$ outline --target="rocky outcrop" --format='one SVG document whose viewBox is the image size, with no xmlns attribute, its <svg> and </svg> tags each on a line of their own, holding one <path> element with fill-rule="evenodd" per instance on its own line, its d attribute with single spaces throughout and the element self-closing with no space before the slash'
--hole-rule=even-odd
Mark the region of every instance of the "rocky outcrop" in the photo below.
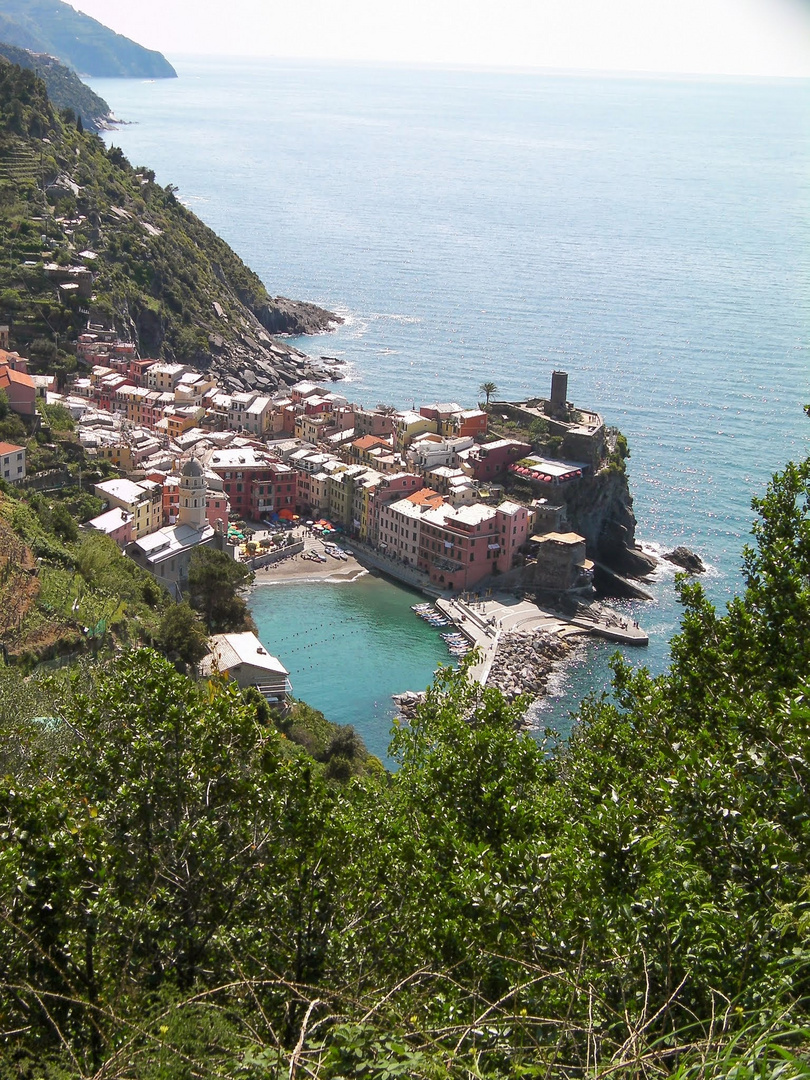
<svg viewBox="0 0 810 1080">
<path fill-rule="evenodd" d="M 214 375 L 221 386 L 230 392 L 239 392 L 257 390 L 264 393 L 272 393 L 294 384 L 302 379 L 321 380 L 324 373 L 307 355 L 285 343 L 271 340 L 265 335 L 264 341 L 247 336 L 238 341 L 223 342 L 218 350 L 212 343 L 212 353 L 201 366 Z"/>
<path fill-rule="evenodd" d="M 415 716 L 418 708 L 424 702 L 426 695 L 424 691 L 419 692 L 415 691 L 408 691 L 391 696 L 401 716 L 409 720 Z"/>
<path fill-rule="evenodd" d="M 679 567 L 690 574 L 697 574 L 704 573 L 706 569 L 705 565 L 699 555 L 698 555 L 686 546 L 680 545 L 662 557 L 668 561 Z"/>
<path fill-rule="evenodd" d="M 225 390 L 232 392 L 256 390 L 269 393 L 281 390 L 305 378 L 320 380 L 332 379 L 325 366 L 286 342 L 272 339 L 250 306 L 240 306 L 238 327 L 231 322 L 223 324 L 222 333 L 202 334 L 197 352 L 179 357 L 170 347 L 168 339 L 170 327 L 163 315 L 152 307 L 135 301 L 117 314 L 114 325 L 122 338 L 138 342 L 142 354 L 186 361 L 203 371 L 211 373 Z M 318 333 L 339 320 L 339 316 L 309 303 L 286 300 L 280 322 L 296 333 Z"/>
<path fill-rule="evenodd" d="M 275 297 L 270 302 L 254 308 L 254 313 L 265 330 L 272 335 L 307 335 L 325 332 L 344 321 L 341 316 L 308 302 L 293 301 L 283 297 Z"/>
<path fill-rule="evenodd" d="M 655 559 L 641 551 L 635 540 L 636 520 L 633 510 L 633 502 L 625 472 L 607 468 L 578 482 L 556 489 L 555 496 L 565 503 L 568 519 L 573 530 L 586 538 L 588 557 L 609 567 L 620 575 L 632 577 L 644 577 L 655 569 Z"/>
</svg>

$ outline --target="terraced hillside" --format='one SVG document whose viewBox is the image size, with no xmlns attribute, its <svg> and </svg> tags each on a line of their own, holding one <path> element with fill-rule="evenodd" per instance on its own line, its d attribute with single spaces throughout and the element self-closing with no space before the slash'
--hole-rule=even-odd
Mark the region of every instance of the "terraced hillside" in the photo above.
<svg viewBox="0 0 810 1080">
<path fill-rule="evenodd" d="M 98 136 L 81 131 L 56 114 L 41 83 L 32 72 L 0 60 L 0 322 L 11 325 L 12 345 L 42 369 L 67 371 L 75 366 L 75 342 L 91 314 L 137 344 L 143 355 L 182 360 L 204 369 L 216 361 L 220 368 L 260 366 L 273 386 L 272 372 L 285 372 L 284 361 L 302 362 L 302 353 L 271 339 L 272 334 L 317 332 L 326 329 L 337 316 L 314 305 L 271 297 L 261 281 L 224 242 L 176 199 L 173 188 L 158 186 L 150 169 L 132 167 L 118 148 L 106 148 Z M 92 295 L 68 294 L 59 287 L 61 268 L 83 263 L 86 250 L 94 253 Z"/>
<path fill-rule="evenodd" d="M 39 161 L 30 145 L 21 139 L 17 139 L 11 136 L 5 146 L 2 159 L 0 159 L 0 182 L 6 182 L 18 184 L 35 183 L 39 172 Z"/>
<path fill-rule="evenodd" d="M 0 517 L 0 643 L 17 639 L 19 631 L 36 600 L 39 593 L 39 582 L 35 573 L 36 561 L 31 551 L 15 534 L 10 524 Z"/>
</svg>

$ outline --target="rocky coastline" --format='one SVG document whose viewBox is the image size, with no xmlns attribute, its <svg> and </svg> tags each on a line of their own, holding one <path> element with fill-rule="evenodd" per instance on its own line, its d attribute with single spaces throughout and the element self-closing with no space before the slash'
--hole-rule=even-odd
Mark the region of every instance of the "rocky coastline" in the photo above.
<svg viewBox="0 0 810 1080">
<path fill-rule="evenodd" d="M 312 303 L 279 297 L 255 307 L 249 306 L 245 298 L 240 297 L 241 307 L 239 325 L 231 323 L 223 333 L 210 333 L 208 337 L 208 351 L 195 358 L 195 363 L 203 370 L 212 374 L 229 393 L 255 391 L 274 393 L 303 379 L 327 379 L 334 381 L 342 377 L 329 362 L 317 360 L 275 335 L 303 336 L 325 334 L 344 321 L 341 316 Z M 146 328 L 142 319 L 133 325 L 120 328 L 136 340 L 154 339 L 158 350 L 163 352 L 163 328 Z"/>
<path fill-rule="evenodd" d="M 498 642 L 497 649 L 485 685 L 500 691 L 510 703 L 523 696 L 530 698 L 532 703 L 543 697 L 547 691 L 549 679 L 555 667 L 568 658 L 573 648 L 572 643 L 555 634 L 539 631 L 515 631 L 504 634 Z M 425 699 L 425 692 L 408 691 L 392 696 L 399 714 L 405 720 L 411 720 Z M 525 717 L 522 727 L 529 727 Z"/>
<path fill-rule="evenodd" d="M 547 690 L 549 677 L 555 665 L 568 657 L 572 648 L 571 644 L 557 635 L 539 631 L 530 632 L 515 631 L 502 635 L 485 685 L 501 691 L 510 702 L 525 694 L 535 700 L 543 696 Z"/>
</svg>

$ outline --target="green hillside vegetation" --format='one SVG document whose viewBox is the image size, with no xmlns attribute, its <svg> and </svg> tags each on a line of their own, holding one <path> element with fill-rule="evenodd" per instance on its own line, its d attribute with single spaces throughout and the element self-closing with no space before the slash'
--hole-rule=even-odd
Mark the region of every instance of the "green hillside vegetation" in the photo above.
<svg viewBox="0 0 810 1080">
<path fill-rule="evenodd" d="M 413 722 L 396 727 L 391 748 L 398 771 L 337 781 L 230 685 L 193 683 L 152 651 L 138 650 L 68 681 L 0 679 L 0 1003 L 0 1077 L 190 1077 L 447 1078 L 806 1078 L 810 1051 L 808 964 L 810 957 L 810 460 L 786 467 L 755 506 L 754 544 L 744 555 L 745 592 L 720 615 L 696 584 L 680 584 L 684 612 L 668 672 L 656 678 L 616 661 L 612 694 L 586 700 L 567 746 L 517 733 L 520 707 L 448 670 L 440 674 Z"/>
<path fill-rule="evenodd" d="M 78 78 L 74 71 L 47 54 L 35 53 L 0 41 L 0 55 L 20 67 L 33 70 L 45 83 L 49 99 L 57 110 L 71 110 L 76 116 L 81 118 L 84 128 L 91 131 L 99 131 L 101 125 L 113 119 L 107 103 Z"/>
<path fill-rule="evenodd" d="M 263 331 L 259 321 L 278 321 L 279 308 L 257 277 L 220 238 L 177 200 L 173 188 L 159 186 L 148 168 L 132 168 L 118 147 L 107 149 L 97 135 L 78 131 L 74 123 L 59 116 L 49 102 L 43 85 L 32 73 L 5 62 L 0 65 L 0 251 L 0 321 L 11 323 L 12 347 L 29 357 L 38 369 L 67 372 L 76 367 L 74 342 L 86 326 L 89 314 L 115 325 L 121 335 L 136 341 L 143 356 L 164 356 L 206 366 L 212 355 L 212 338 L 218 335 L 217 349 Z M 96 274 L 92 302 L 80 295 L 66 295 L 44 269 L 45 264 L 73 265 L 85 249 L 98 255 L 88 263 Z M 279 330 L 296 328 L 294 312 Z"/>
<path fill-rule="evenodd" d="M 174 68 L 159 52 L 147 49 L 119 34 L 60 0 L 0 0 L 0 40 L 39 53 L 49 53 L 81 74 L 99 77 L 127 77 L 150 78 L 177 77 Z"/>
</svg>

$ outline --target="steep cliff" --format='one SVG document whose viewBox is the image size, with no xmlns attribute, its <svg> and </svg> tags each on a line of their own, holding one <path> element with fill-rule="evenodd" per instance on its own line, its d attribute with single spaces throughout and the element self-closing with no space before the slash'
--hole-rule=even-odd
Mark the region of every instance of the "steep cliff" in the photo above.
<svg viewBox="0 0 810 1080">
<path fill-rule="evenodd" d="M 584 477 L 581 481 L 560 487 L 554 496 L 564 502 L 572 529 L 586 538 L 588 556 L 598 562 L 603 563 L 618 573 L 631 576 L 644 576 L 654 569 L 655 561 L 637 549 L 635 540 L 636 520 L 626 472 L 620 468 L 608 466 L 593 476 Z"/>
<path fill-rule="evenodd" d="M 0 54 L 12 63 L 35 72 L 45 83 L 50 101 L 58 110 L 71 109 L 81 119 L 85 130 L 96 131 L 109 127 L 114 119 L 107 103 L 79 79 L 75 72 L 48 54 L 35 52 L 0 41 Z"/>
</svg>

